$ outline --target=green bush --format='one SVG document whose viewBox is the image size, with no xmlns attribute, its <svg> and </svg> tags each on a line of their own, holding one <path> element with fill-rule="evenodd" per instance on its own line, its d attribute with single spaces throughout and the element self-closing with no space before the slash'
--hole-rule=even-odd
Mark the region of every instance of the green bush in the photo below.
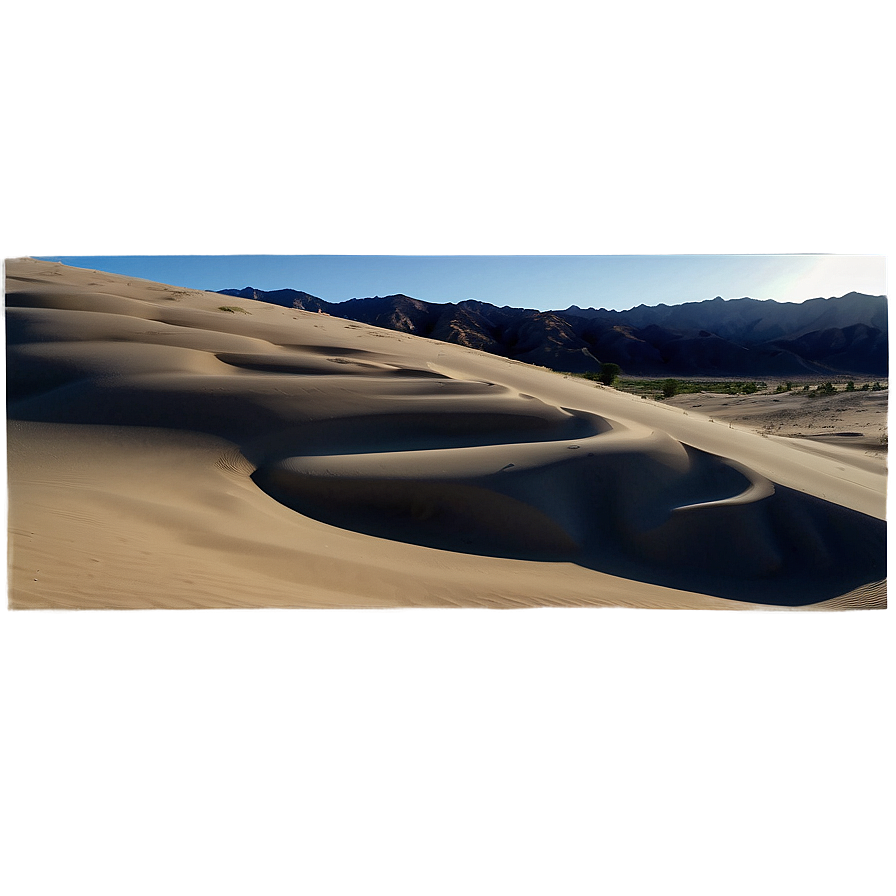
<svg viewBox="0 0 896 896">
<path fill-rule="evenodd" d="M 674 379 L 666 379 L 661 385 L 662 393 L 665 398 L 670 398 L 677 394 L 679 387 L 678 382 Z"/>
<path fill-rule="evenodd" d="M 611 387 L 620 373 L 620 366 L 614 363 L 602 363 L 598 376 L 598 380 L 603 384 Z"/>
<path fill-rule="evenodd" d="M 854 381 L 848 381 L 846 385 L 845 390 L 847 392 L 851 392 L 855 391 L 855 385 Z"/>
</svg>

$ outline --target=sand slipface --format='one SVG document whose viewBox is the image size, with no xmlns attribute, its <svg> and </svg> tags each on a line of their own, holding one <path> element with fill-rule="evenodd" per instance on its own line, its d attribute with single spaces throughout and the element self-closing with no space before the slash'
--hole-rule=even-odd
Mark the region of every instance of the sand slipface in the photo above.
<svg viewBox="0 0 896 896">
<path fill-rule="evenodd" d="M 769 437 L 477 351 L 320 315 L 22 258 L 6 263 L 11 608 L 203 607 L 592 606 L 713 608 L 886 606 L 885 465 L 851 461 L 847 455 L 807 451 L 806 442 Z"/>
</svg>

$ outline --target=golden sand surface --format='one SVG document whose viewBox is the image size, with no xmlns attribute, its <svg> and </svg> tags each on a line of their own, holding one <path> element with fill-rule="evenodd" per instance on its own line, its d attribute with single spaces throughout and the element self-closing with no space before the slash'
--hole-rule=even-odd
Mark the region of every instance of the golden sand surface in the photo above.
<svg viewBox="0 0 896 896">
<path fill-rule="evenodd" d="M 466 348 L 316 314 L 30 259 L 6 262 L 9 496 L 9 605 L 13 608 L 376 607 L 448 607 L 610 606 L 667 608 L 874 607 L 886 606 L 886 462 L 881 453 L 731 426 L 721 413 L 701 415 L 694 406 L 658 403 Z M 879 427 L 879 392 L 868 417 Z"/>
</svg>

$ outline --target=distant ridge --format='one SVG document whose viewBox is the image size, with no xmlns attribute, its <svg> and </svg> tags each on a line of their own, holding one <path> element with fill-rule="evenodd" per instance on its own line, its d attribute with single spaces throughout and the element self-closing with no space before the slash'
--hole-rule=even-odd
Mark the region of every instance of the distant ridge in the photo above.
<svg viewBox="0 0 896 896">
<path fill-rule="evenodd" d="M 474 300 L 443 304 L 430 303 L 401 294 L 332 303 L 293 288 L 268 291 L 247 287 L 221 290 L 220 294 L 317 312 L 482 350 L 493 354 L 562 371 L 581 373 L 598 370 L 603 362 L 617 363 L 626 374 L 656 376 L 721 376 L 854 375 L 886 377 L 888 373 L 888 314 L 886 297 L 852 292 L 840 297 L 812 299 L 798 304 L 748 298 L 707 300 L 676 305 L 638 306 L 624 312 L 571 306 L 565 310 L 547 311 L 497 306 Z"/>
</svg>

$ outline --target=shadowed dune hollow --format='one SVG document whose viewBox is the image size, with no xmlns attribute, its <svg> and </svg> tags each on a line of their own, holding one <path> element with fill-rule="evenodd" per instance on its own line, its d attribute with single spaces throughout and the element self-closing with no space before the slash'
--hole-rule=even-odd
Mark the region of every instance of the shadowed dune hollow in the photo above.
<svg viewBox="0 0 896 896">
<path fill-rule="evenodd" d="M 885 526 L 879 520 L 772 483 L 739 464 L 681 444 L 661 435 L 637 438 L 616 435 L 613 429 L 569 442 L 568 438 L 522 446 L 523 462 L 505 464 L 501 443 L 417 449 L 409 457 L 401 451 L 301 455 L 261 463 L 252 477 L 262 489 L 287 506 L 332 525 L 435 548 L 525 559 L 566 560 L 626 578 L 731 598 L 789 606 L 826 599 L 885 576 Z"/>
<path fill-rule="evenodd" d="M 463 369 L 465 360 L 478 353 L 421 339 L 380 335 L 384 331 L 276 308 L 279 318 L 222 313 L 214 304 L 218 297 L 31 261 L 7 263 L 8 420 L 47 424 L 187 431 L 213 436 L 237 447 L 247 481 L 301 517 L 368 537 L 372 553 L 381 539 L 459 555 L 572 564 L 625 580 L 751 603 L 796 606 L 825 601 L 886 578 L 886 523 L 881 519 L 781 484 L 743 461 L 702 449 L 664 431 L 662 409 L 634 407 L 627 418 L 621 399 L 602 390 L 575 391 L 553 374 L 490 358 Z M 569 405 L 544 397 L 566 385 Z M 11 478 L 11 522 L 21 492 Z M 526 376 L 534 388 L 519 388 Z"/>
</svg>

